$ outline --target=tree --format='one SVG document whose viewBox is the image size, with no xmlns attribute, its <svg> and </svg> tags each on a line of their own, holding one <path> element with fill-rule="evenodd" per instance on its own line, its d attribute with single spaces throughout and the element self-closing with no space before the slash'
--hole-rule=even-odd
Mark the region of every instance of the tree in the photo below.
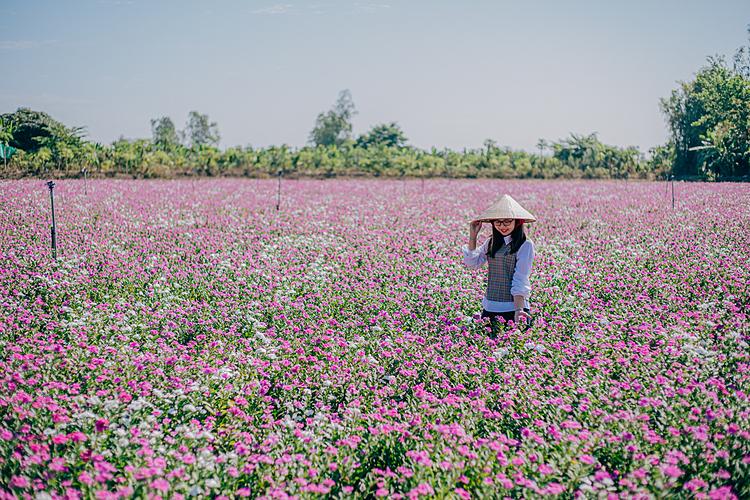
<svg viewBox="0 0 750 500">
<path fill-rule="evenodd" d="M 70 145 L 80 145 L 81 138 L 85 135 L 85 127 L 68 127 L 50 117 L 47 113 L 36 111 L 26 108 L 19 108 L 16 112 L 0 115 L 0 119 L 14 128 L 12 138 L 9 142 L 9 146 L 33 153 L 45 145 L 62 141 Z"/>
<path fill-rule="evenodd" d="M 371 146 L 381 146 L 402 148 L 406 146 L 407 138 L 399 126 L 395 121 L 388 124 L 381 124 L 373 126 L 369 132 L 360 136 L 356 141 L 357 146 L 367 148 Z"/>
<path fill-rule="evenodd" d="M 185 130 L 183 132 L 184 139 L 189 147 L 194 147 L 204 145 L 208 145 L 217 146 L 220 139 L 217 122 L 209 122 L 208 115 L 199 113 L 196 111 L 190 111 Z"/>
<path fill-rule="evenodd" d="M 6 145 L 13 140 L 13 135 L 16 129 L 16 126 L 11 120 L 0 117 L 0 142 Z"/>
<path fill-rule="evenodd" d="M 161 117 L 156 119 L 151 119 L 152 135 L 152 141 L 160 150 L 170 150 L 175 146 L 179 144 L 179 136 L 172 120 L 168 117 Z"/>
<path fill-rule="evenodd" d="M 537 145 L 538 150 L 539 148 L 539 153 L 540 157 L 544 157 L 544 151 L 549 148 L 550 148 L 550 144 L 547 140 L 542 138 L 538 140 Z"/>
<path fill-rule="evenodd" d="M 0 117 L 0 144 L 4 167 L 7 167 L 7 159 L 14 150 L 14 148 L 8 146 L 13 139 L 13 135 L 16 129 L 16 125 L 11 121 Z"/>
<path fill-rule="evenodd" d="M 671 134 L 670 142 L 674 144 L 673 174 L 677 176 L 701 176 L 718 179 L 750 175 L 750 44 L 736 51 L 733 67 L 729 67 L 721 57 L 708 57 L 707 65 L 700 69 L 692 82 L 680 82 L 679 88 L 672 91 L 670 97 L 661 100 L 660 107 L 666 118 Z"/>
<path fill-rule="evenodd" d="M 750 175 L 750 80 L 726 68 L 711 73 L 712 78 L 704 83 L 701 90 L 696 96 L 704 108 L 706 113 L 693 126 L 705 128 L 700 137 L 701 145 L 695 149 L 700 153 L 701 163 L 700 167 L 703 174 L 713 176 L 718 179 L 745 176 Z"/>
<path fill-rule="evenodd" d="M 316 146 L 341 145 L 347 140 L 351 138 L 352 129 L 351 118 L 357 114 L 350 91 L 345 89 L 340 92 L 337 100 L 332 109 L 325 113 L 321 113 L 317 116 L 316 123 L 310 134 L 309 141 Z"/>
</svg>

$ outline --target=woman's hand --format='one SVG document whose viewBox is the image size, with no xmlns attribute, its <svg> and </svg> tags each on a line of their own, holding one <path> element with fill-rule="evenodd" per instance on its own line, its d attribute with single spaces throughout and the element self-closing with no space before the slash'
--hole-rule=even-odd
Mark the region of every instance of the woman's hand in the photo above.
<svg viewBox="0 0 750 500">
<path fill-rule="evenodd" d="M 475 221 L 470 223 L 470 233 L 469 238 L 468 247 L 470 251 L 474 251 L 476 248 L 476 242 L 478 234 L 481 229 L 482 223 L 481 221 Z"/>
<path fill-rule="evenodd" d="M 530 318 L 530 316 L 526 311 L 522 310 L 516 310 L 514 316 L 514 323 L 519 326 L 521 322 L 528 322 Z"/>
<path fill-rule="evenodd" d="M 480 232 L 483 222 L 481 221 L 474 221 L 470 223 L 470 238 L 475 239 L 477 238 L 479 232 Z"/>
</svg>

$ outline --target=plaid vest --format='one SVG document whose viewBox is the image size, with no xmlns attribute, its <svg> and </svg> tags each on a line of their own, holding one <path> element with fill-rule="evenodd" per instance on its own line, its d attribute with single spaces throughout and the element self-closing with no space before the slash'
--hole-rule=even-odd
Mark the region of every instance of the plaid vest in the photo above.
<svg viewBox="0 0 750 500">
<path fill-rule="evenodd" d="M 495 257 L 487 256 L 488 272 L 486 298 L 491 301 L 506 302 L 512 302 L 513 298 L 511 291 L 512 280 L 515 270 L 517 258 L 517 254 L 509 254 L 510 250 L 510 245 L 505 245 L 495 253 Z"/>
</svg>

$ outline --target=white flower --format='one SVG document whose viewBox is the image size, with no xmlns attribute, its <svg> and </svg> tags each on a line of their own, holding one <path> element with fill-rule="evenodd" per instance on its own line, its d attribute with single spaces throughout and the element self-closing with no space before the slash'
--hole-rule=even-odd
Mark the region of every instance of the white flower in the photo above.
<svg viewBox="0 0 750 500">
<path fill-rule="evenodd" d="M 509 349 L 505 347 L 503 347 L 495 350 L 492 354 L 495 359 L 499 359 L 504 357 L 509 354 Z"/>
<path fill-rule="evenodd" d="M 110 411 L 117 408 L 120 404 L 119 401 L 113 399 L 109 399 L 111 400 L 107 400 L 104 404 L 104 407 L 105 411 Z"/>
<path fill-rule="evenodd" d="M 145 405 L 145 401 L 140 398 L 138 399 L 133 401 L 129 404 L 128 409 L 132 411 L 137 411 L 141 410 L 144 406 Z"/>
</svg>

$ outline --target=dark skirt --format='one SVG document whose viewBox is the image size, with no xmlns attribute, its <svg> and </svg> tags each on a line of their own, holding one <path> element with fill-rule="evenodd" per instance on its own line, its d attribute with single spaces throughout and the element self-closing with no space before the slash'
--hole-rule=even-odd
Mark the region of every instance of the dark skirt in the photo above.
<svg viewBox="0 0 750 500">
<path fill-rule="evenodd" d="M 491 312 L 484 309 L 483 310 L 480 318 L 489 318 L 493 322 L 497 321 L 498 317 L 504 318 L 505 322 L 514 320 L 515 315 L 515 311 L 501 312 Z"/>
<path fill-rule="evenodd" d="M 484 309 L 483 310 L 480 318 L 489 318 L 494 332 L 499 323 L 503 323 L 504 324 L 510 321 L 514 321 L 515 315 L 515 311 L 501 312 L 491 312 Z M 530 310 L 531 309 L 527 308 L 522 309 L 528 314 L 530 314 Z M 529 319 L 527 323 L 527 327 L 531 325 L 531 319 Z M 504 321 L 499 321 L 501 317 Z"/>
</svg>

